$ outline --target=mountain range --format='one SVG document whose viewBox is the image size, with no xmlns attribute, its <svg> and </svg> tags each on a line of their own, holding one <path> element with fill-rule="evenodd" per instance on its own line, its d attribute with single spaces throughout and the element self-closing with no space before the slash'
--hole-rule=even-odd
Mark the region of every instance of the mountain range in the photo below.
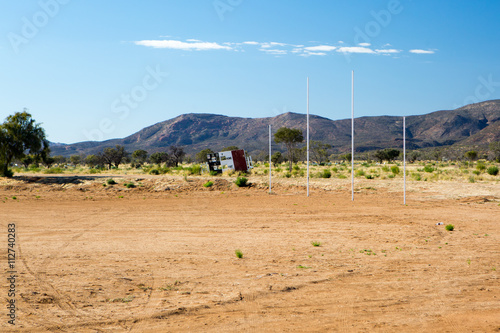
<svg viewBox="0 0 500 333">
<path fill-rule="evenodd" d="M 125 138 L 108 140 L 100 142 L 90 141 L 71 144 L 51 144 L 52 155 L 68 156 L 78 154 L 86 155 L 98 153 L 108 146 L 123 145 L 129 153 L 140 148 L 150 153 L 167 150 L 170 145 L 182 146 L 187 153 L 194 153 L 207 148 L 217 151 L 228 146 L 237 146 L 253 154 L 268 150 L 269 130 L 268 125 L 272 126 L 273 134 L 279 127 L 301 128 L 306 133 L 306 115 L 289 112 L 274 117 L 262 118 L 251 118 L 231 117 L 213 114 L 185 114 L 147 127 Z M 441 146 L 459 145 L 466 146 L 484 146 L 493 141 L 500 141 L 500 100 L 491 100 L 462 107 L 455 110 L 436 111 L 428 114 L 406 117 L 407 148 L 412 149 Z M 355 117 L 355 148 L 357 152 L 387 148 L 401 148 L 403 143 L 402 117 L 391 116 Z M 335 152 L 348 152 L 351 144 L 351 119 L 334 120 L 310 114 L 310 139 L 324 142 L 332 145 Z M 275 149 L 281 147 L 274 144 Z"/>
</svg>

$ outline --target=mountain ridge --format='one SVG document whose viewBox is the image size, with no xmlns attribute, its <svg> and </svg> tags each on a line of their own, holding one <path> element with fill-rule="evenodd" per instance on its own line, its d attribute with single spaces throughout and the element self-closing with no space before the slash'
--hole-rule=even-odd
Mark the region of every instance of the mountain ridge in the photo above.
<svg viewBox="0 0 500 333">
<path fill-rule="evenodd" d="M 187 113 L 149 126 L 124 138 L 107 140 L 102 142 L 90 141 L 68 144 L 55 144 L 50 146 L 54 155 L 95 154 L 105 148 L 123 144 L 128 152 L 141 148 L 151 153 L 164 150 L 172 145 L 182 146 L 189 153 L 194 153 L 207 148 L 218 150 L 228 146 L 235 145 L 255 153 L 268 148 L 268 124 L 272 125 L 274 132 L 280 127 L 292 127 L 302 129 L 305 134 L 306 124 L 306 115 L 297 113 L 288 112 L 273 117 L 255 118 L 233 117 L 207 113 Z M 410 149 L 455 145 L 486 145 L 492 141 L 500 141 L 500 100 L 492 100 L 465 106 L 454 110 L 441 110 L 422 115 L 406 116 L 407 146 Z M 355 118 L 355 150 L 359 152 L 377 149 L 402 147 L 402 117 L 385 115 Z M 351 119 L 332 120 L 322 116 L 310 115 L 310 139 L 331 144 L 336 152 L 349 151 L 351 142 Z"/>
</svg>

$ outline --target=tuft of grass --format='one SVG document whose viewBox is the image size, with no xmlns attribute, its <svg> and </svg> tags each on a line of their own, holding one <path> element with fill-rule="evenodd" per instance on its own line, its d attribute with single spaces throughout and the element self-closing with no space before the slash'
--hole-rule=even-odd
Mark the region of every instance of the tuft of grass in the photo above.
<svg viewBox="0 0 500 333">
<path fill-rule="evenodd" d="M 204 184 L 203 185 L 203 186 L 208 188 L 209 187 L 213 186 L 214 183 L 211 181 L 209 181 Z"/>
<path fill-rule="evenodd" d="M 64 173 L 63 169 L 59 167 L 54 167 L 50 168 L 44 171 L 45 174 L 60 174 Z"/>
<path fill-rule="evenodd" d="M 430 165 L 426 165 L 424 168 L 424 171 L 430 173 L 431 173 L 436 170 Z"/>
<path fill-rule="evenodd" d="M 235 184 L 239 187 L 243 187 L 247 186 L 248 179 L 244 177 L 238 177 L 235 182 Z"/>
<path fill-rule="evenodd" d="M 320 247 L 321 246 L 321 242 L 317 241 L 312 241 L 311 244 L 315 247 Z"/>
<path fill-rule="evenodd" d="M 113 179 L 109 179 L 105 182 L 109 185 L 114 185 L 118 183 Z"/>
<path fill-rule="evenodd" d="M 398 175 L 400 172 L 400 170 L 398 166 L 393 166 L 391 167 L 391 171 L 394 175 Z"/>
<path fill-rule="evenodd" d="M 243 258 L 243 252 L 241 250 L 237 249 L 238 250 L 235 250 L 236 257 L 240 259 Z"/>
<path fill-rule="evenodd" d="M 310 269 L 311 267 L 300 265 L 298 265 L 297 268 L 304 269 Z"/>
<path fill-rule="evenodd" d="M 454 225 L 450 224 L 449 224 L 445 226 L 445 229 L 448 231 L 453 231 L 454 229 Z"/>
</svg>

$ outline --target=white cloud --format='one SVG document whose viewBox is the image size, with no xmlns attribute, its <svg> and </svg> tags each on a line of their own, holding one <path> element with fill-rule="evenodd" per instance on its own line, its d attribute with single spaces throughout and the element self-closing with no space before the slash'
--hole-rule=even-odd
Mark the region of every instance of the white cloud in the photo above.
<svg viewBox="0 0 500 333">
<path fill-rule="evenodd" d="M 342 41 L 338 41 L 335 45 L 320 44 L 322 43 L 311 41 L 307 43 L 313 46 L 291 44 L 278 42 L 259 42 L 255 41 L 233 42 L 206 42 L 195 39 L 187 39 L 184 41 L 171 39 L 160 40 L 143 40 L 133 42 L 134 44 L 154 48 L 161 48 L 177 50 L 199 51 L 212 50 L 228 50 L 238 52 L 245 52 L 246 48 L 250 48 L 256 46 L 259 51 L 274 55 L 283 55 L 292 54 L 306 57 L 311 56 L 326 56 L 332 52 L 348 54 L 369 54 L 391 56 L 395 57 L 403 51 L 392 47 L 390 43 L 378 48 L 371 47 L 371 43 L 361 43 L 356 46 L 349 46 Z M 408 52 L 415 54 L 434 54 L 437 50 L 410 49 Z"/>
<path fill-rule="evenodd" d="M 318 45 L 320 46 L 305 47 L 304 50 L 309 51 L 315 52 L 316 51 L 320 51 L 325 52 L 332 51 L 338 48 L 334 46 L 324 45 Z"/>
<path fill-rule="evenodd" d="M 371 54 L 375 53 L 373 50 L 365 47 L 356 46 L 354 47 L 341 47 L 337 49 L 337 52 L 346 53 L 358 53 Z"/>
<path fill-rule="evenodd" d="M 307 57 L 308 56 L 326 56 L 327 54 L 328 53 L 320 52 L 310 52 L 308 51 L 300 55 L 301 56 Z"/>
<path fill-rule="evenodd" d="M 400 53 L 401 51 L 402 50 L 392 49 L 378 49 L 374 50 L 378 53 L 383 54 L 391 54 Z"/>
<path fill-rule="evenodd" d="M 269 54 L 280 55 L 286 55 L 287 53 L 287 51 L 286 50 L 272 49 L 266 48 L 262 48 L 259 50 L 265 52 Z"/>
<path fill-rule="evenodd" d="M 198 51 L 207 50 L 232 50 L 232 48 L 228 46 L 224 46 L 213 42 L 185 42 L 174 40 L 144 40 L 133 42 L 137 45 L 156 48 L 162 48 L 184 50 L 194 50 Z"/>
<path fill-rule="evenodd" d="M 409 51 L 410 53 L 419 54 L 433 54 L 436 52 L 432 50 L 413 49 Z"/>
</svg>

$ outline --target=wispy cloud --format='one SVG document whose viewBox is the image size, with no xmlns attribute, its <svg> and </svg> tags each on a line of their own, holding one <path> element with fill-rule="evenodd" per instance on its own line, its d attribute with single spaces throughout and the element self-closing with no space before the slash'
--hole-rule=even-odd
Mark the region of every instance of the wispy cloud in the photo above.
<svg viewBox="0 0 500 333">
<path fill-rule="evenodd" d="M 305 57 L 314 56 L 325 56 L 332 53 L 355 54 L 366 54 L 397 57 L 399 53 L 405 51 L 394 48 L 391 44 L 385 44 L 377 48 L 368 43 L 361 43 L 355 46 L 350 46 L 340 40 L 332 45 L 311 41 L 307 43 L 310 45 L 297 45 L 273 41 L 261 42 L 255 41 L 233 42 L 221 42 L 223 43 L 201 41 L 197 39 L 187 39 L 184 41 L 172 39 L 165 39 L 163 40 L 143 40 L 133 42 L 137 45 L 148 47 L 178 50 L 201 51 L 213 50 L 240 51 L 245 51 L 251 48 L 264 53 L 276 56 L 291 55 L 297 55 Z M 411 49 L 407 52 L 414 54 L 434 54 L 436 50 Z"/>
<path fill-rule="evenodd" d="M 369 48 L 361 46 L 354 46 L 352 47 L 341 47 L 336 51 L 343 53 L 357 53 L 368 54 L 372 54 L 376 53 L 375 51 Z"/>
<path fill-rule="evenodd" d="M 328 52 L 337 49 L 337 47 L 328 45 L 319 45 L 317 46 L 305 47 L 304 50 L 314 52 L 318 51 L 323 52 Z"/>
<path fill-rule="evenodd" d="M 393 49 L 376 49 L 375 52 L 382 54 L 396 54 L 401 52 L 401 50 Z"/>
<path fill-rule="evenodd" d="M 429 50 L 417 49 L 413 49 L 409 51 L 410 53 L 417 54 L 433 54 L 436 52 L 433 50 Z"/>
<path fill-rule="evenodd" d="M 228 46 L 221 45 L 217 43 L 211 42 L 204 42 L 192 40 L 189 40 L 186 42 L 175 40 L 143 40 L 134 42 L 137 45 L 145 46 L 149 47 L 158 48 L 172 49 L 183 50 L 195 50 L 199 51 L 204 50 L 232 50 L 232 47 Z"/>
</svg>

